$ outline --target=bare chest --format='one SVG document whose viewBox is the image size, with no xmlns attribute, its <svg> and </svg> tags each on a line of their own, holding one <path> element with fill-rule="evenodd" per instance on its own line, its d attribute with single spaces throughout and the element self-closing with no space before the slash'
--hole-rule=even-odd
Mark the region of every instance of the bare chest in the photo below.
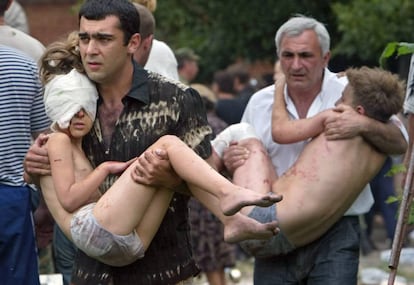
<svg viewBox="0 0 414 285">
<path fill-rule="evenodd" d="M 109 146 L 111 141 L 112 135 L 114 131 L 117 122 L 123 110 L 123 106 L 121 103 L 120 105 L 109 107 L 102 105 L 99 108 L 98 116 L 99 118 L 103 139 L 106 145 Z"/>
<path fill-rule="evenodd" d="M 78 150 L 76 148 L 73 152 L 74 167 L 75 179 L 76 181 L 80 181 L 84 179 L 85 177 L 91 173 L 93 169 L 89 161 L 83 152 L 83 151 Z"/>
</svg>

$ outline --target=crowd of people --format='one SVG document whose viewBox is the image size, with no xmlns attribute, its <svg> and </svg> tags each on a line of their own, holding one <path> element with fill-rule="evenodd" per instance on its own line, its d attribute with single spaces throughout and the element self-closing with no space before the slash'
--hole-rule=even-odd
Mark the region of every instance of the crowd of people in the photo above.
<svg viewBox="0 0 414 285">
<path fill-rule="evenodd" d="M 394 179 L 386 176 L 393 163 L 405 155 L 405 166 L 412 150 L 413 127 L 412 80 L 406 87 L 396 74 L 377 68 L 351 68 L 339 74 L 329 71 L 330 37 L 325 26 L 315 18 L 299 15 L 293 16 L 275 31 L 276 56 L 273 82 L 263 87 L 256 86 L 247 65 L 238 62 L 216 72 L 211 82 L 200 84 L 197 79 L 202 57 L 188 46 L 172 50 L 166 43 L 156 39 L 155 0 L 87 0 L 79 7 L 79 28 L 46 47 L 31 35 L 21 6 L 15 0 L 0 0 L 0 89 L 3 117 L 1 122 L 0 213 L 0 274 L 7 284 L 40 285 L 39 273 L 61 273 L 64 285 L 109 284 L 193 284 L 195 276 L 204 272 L 210 285 L 226 285 L 226 268 L 234 268 L 241 255 L 254 258 L 253 284 L 356 284 L 363 233 L 370 238 L 374 214 L 383 213 L 388 240 L 393 239 L 396 223 L 396 205 L 386 203 L 387 196 L 396 194 Z M 399 116 L 403 110 L 408 114 L 408 133 Z M 414 78 L 413 67 L 408 78 Z"/>
</svg>

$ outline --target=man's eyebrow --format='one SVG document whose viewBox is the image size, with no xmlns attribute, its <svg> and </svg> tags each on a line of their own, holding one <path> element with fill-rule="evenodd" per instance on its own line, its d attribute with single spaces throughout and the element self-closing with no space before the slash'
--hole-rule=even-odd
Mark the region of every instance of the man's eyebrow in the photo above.
<svg viewBox="0 0 414 285">
<path fill-rule="evenodd" d="M 100 38 L 113 38 L 114 36 L 113 34 L 103 33 L 99 33 L 101 32 L 90 34 L 86 32 L 81 32 L 77 34 L 79 35 L 77 36 L 81 37 L 85 37 Z"/>
<path fill-rule="evenodd" d="M 80 37 L 84 37 L 88 36 L 88 33 L 84 32 L 79 32 L 78 35 Z"/>
</svg>

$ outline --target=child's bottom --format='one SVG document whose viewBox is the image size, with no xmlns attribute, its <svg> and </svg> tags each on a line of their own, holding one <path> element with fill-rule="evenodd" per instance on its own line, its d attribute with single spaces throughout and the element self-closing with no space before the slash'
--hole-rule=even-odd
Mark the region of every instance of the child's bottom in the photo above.
<svg viewBox="0 0 414 285">
<path fill-rule="evenodd" d="M 93 209 L 96 203 L 91 203 L 81 208 L 73 217 L 71 221 L 71 233 L 74 244 L 86 254 L 103 263 L 113 266 L 125 266 L 144 256 L 144 248 L 142 243 L 135 231 L 128 235 L 124 236 L 116 235 L 108 231 L 98 224 L 93 214 Z"/>
<path fill-rule="evenodd" d="M 280 231 L 278 234 L 267 240 L 246 240 L 239 243 L 242 249 L 247 253 L 255 257 L 264 258 L 287 253 L 294 250 L 295 246 L 289 242 L 285 235 Z M 276 220 L 276 204 L 271 205 L 273 206 L 267 207 L 254 207 L 248 216 L 262 223 L 267 223 Z"/>
</svg>

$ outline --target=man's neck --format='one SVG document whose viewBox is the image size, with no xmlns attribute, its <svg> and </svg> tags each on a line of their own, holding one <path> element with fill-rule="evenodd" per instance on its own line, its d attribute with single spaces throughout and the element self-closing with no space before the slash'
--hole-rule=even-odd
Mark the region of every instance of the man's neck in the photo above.
<svg viewBox="0 0 414 285">
<path fill-rule="evenodd" d="M 132 64 L 124 68 L 122 71 L 109 81 L 104 82 L 98 84 L 98 89 L 103 101 L 104 105 L 110 105 L 119 103 L 128 93 L 131 89 L 133 80 L 133 73 L 134 68 Z"/>
<path fill-rule="evenodd" d="M 302 89 L 289 89 L 288 87 L 288 92 L 289 96 L 292 100 L 295 107 L 297 111 L 299 118 L 306 118 L 309 109 L 315 99 L 321 91 L 322 85 L 322 81 L 321 83 L 314 87 L 314 88 L 306 90 Z"/>
</svg>

